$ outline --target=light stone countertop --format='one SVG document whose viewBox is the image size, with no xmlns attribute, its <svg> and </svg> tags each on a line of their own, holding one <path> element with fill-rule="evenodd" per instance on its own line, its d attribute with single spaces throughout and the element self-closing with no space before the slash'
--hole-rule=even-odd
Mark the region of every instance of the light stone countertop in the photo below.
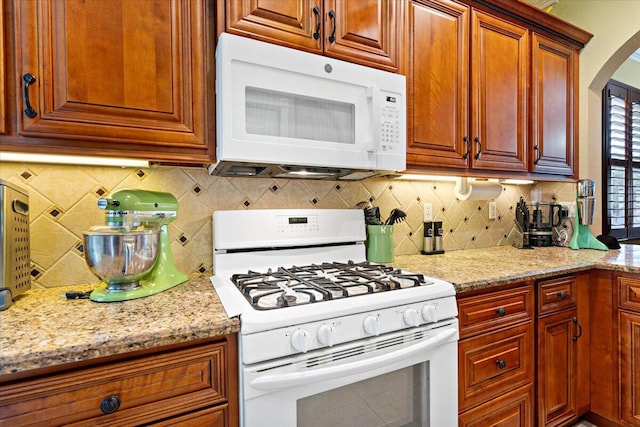
<svg viewBox="0 0 640 427">
<path fill-rule="evenodd" d="M 116 303 L 96 303 L 86 299 L 66 300 L 64 291 L 90 291 L 95 285 L 64 287 L 41 290 L 32 289 L 17 298 L 12 307 L 0 313 L 0 380 L 25 371 L 121 354 L 134 351 L 239 332 L 239 320 L 228 318 L 208 277 L 197 277 L 164 292 L 144 298 Z M 414 255 L 398 256 L 392 265 L 405 270 L 440 278 L 453 283 L 458 293 L 512 283 L 528 279 L 535 279 L 596 268 L 618 271 L 640 273 L 640 246 L 622 245 L 622 249 L 609 251 L 583 250 L 555 247 L 528 249 L 518 249 L 508 246 L 469 250 L 454 251 L 432 256 Z"/>
<path fill-rule="evenodd" d="M 544 247 L 528 249 L 520 249 L 510 246 L 503 246 L 481 249 L 454 251 L 436 255 L 412 255 L 398 256 L 392 265 L 405 270 L 438 278 L 453 283 L 457 293 L 461 293 L 491 287 L 508 284 L 529 279 L 537 279 L 595 268 L 625 272 L 640 273 L 640 245 L 621 245 L 622 249 L 605 251 L 588 249 L 574 250 L 563 247 Z"/>
<path fill-rule="evenodd" d="M 115 355 L 231 333 L 239 332 L 239 320 L 228 318 L 208 277 L 197 277 L 166 291 L 147 297 L 128 301 L 108 303 L 98 303 L 85 299 L 68 300 L 65 296 L 65 291 L 89 291 L 96 285 L 69 286 L 46 289 L 32 289 L 17 297 L 12 306 L 0 313 L 0 376 L 35 369 Z"/>
</svg>

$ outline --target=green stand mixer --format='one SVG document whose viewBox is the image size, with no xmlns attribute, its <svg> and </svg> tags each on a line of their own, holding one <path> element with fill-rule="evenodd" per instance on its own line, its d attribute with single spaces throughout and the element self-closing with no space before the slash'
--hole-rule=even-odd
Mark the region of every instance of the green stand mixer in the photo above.
<svg viewBox="0 0 640 427">
<path fill-rule="evenodd" d="M 97 302 L 116 302 L 149 296 L 173 287 L 186 281 L 188 277 L 177 269 L 174 263 L 168 231 L 168 224 L 177 218 L 178 200 L 170 193 L 130 189 L 114 192 L 110 198 L 99 198 L 98 207 L 106 211 L 105 218 L 106 225 L 93 227 L 89 231 L 84 233 L 84 249 L 86 262 L 92 272 L 103 281 L 90 293 L 90 299 Z"/>
<path fill-rule="evenodd" d="M 589 227 L 592 223 L 595 210 L 595 181 L 587 179 L 578 181 L 577 186 L 576 213 L 577 219 L 572 236 L 569 242 L 569 247 L 573 249 L 587 249 L 608 250 L 607 246 L 595 238 L 590 232 Z"/>
</svg>

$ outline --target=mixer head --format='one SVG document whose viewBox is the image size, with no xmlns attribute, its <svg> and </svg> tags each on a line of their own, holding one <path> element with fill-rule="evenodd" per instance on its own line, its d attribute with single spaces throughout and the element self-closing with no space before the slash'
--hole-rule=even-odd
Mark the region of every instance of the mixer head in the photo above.
<svg viewBox="0 0 640 427">
<path fill-rule="evenodd" d="M 134 189 L 123 189 L 113 193 L 110 198 L 100 198 L 98 201 L 98 207 L 106 211 L 106 225 L 131 229 L 141 226 L 154 227 L 159 227 L 167 224 L 176 219 L 178 208 L 178 201 L 171 193 Z"/>
</svg>

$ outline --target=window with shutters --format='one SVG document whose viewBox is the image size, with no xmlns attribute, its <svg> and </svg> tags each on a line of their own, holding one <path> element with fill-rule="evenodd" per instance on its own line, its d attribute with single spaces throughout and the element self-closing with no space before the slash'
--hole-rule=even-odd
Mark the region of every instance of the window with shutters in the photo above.
<svg viewBox="0 0 640 427">
<path fill-rule="evenodd" d="M 604 233 L 614 236 L 621 240 L 640 238 L 640 90 L 618 82 L 611 80 L 606 86 L 603 92 L 603 149 L 604 157 L 603 165 L 604 199 L 606 203 L 604 209 Z"/>
</svg>

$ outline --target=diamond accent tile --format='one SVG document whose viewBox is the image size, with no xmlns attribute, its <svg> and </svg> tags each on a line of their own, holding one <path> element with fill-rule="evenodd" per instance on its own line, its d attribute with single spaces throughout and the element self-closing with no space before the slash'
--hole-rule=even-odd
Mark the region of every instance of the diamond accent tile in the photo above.
<svg viewBox="0 0 640 427">
<path fill-rule="evenodd" d="M 61 218 L 64 213 L 63 209 L 57 206 L 52 206 L 48 209 L 47 213 L 49 217 L 57 221 Z"/>
</svg>

